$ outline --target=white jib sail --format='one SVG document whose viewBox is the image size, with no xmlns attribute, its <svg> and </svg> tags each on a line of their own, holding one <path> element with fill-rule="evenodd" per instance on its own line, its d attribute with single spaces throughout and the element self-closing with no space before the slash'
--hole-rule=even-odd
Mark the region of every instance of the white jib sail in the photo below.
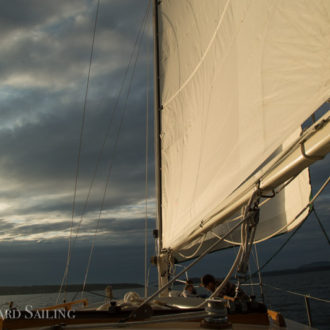
<svg viewBox="0 0 330 330">
<path fill-rule="evenodd" d="M 330 96 L 330 1 L 276 0 L 179 0 L 164 0 L 159 3 L 160 55 L 160 96 L 163 109 L 161 113 L 162 165 L 162 237 L 163 247 L 172 249 L 189 240 L 189 234 L 197 228 L 204 216 L 212 211 L 246 179 L 314 111 Z"/>
</svg>

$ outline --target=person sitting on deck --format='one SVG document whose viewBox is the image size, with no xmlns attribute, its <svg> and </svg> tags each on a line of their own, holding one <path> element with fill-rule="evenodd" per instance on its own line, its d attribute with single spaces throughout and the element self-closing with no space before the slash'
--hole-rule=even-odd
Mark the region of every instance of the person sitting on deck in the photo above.
<svg viewBox="0 0 330 330">
<path fill-rule="evenodd" d="M 196 296 L 197 293 L 193 285 L 193 282 L 191 280 L 187 280 L 183 291 L 181 294 L 182 296 L 188 298 L 186 297 L 191 297 Z"/>
<path fill-rule="evenodd" d="M 208 274 L 205 274 L 201 279 L 201 286 L 205 288 L 209 291 L 211 295 L 221 283 L 222 282 L 216 281 L 216 280 L 212 275 Z M 227 296 L 231 297 L 235 297 L 236 295 L 236 287 L 232 282 L 228 281 L 225 286 L 216 296 L 219 297 Z M 238 290 L 238 298 L 248 298 L 248 297 L 240 287 Z"/>
</svg>

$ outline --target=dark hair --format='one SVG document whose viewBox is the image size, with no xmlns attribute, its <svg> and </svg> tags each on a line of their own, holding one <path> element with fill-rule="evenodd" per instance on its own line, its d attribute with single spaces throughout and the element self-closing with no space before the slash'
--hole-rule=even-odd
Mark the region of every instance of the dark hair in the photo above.
<svg viewBox="0 0 330 330">
<path fill-rule="evenodd" d="M 205 287 L 210 283 L 212 282 L 215 283 L 215 279 L 212 275 L 208 274 L 204 275 L 201 279 L 201 284 Z"/>
</svg>

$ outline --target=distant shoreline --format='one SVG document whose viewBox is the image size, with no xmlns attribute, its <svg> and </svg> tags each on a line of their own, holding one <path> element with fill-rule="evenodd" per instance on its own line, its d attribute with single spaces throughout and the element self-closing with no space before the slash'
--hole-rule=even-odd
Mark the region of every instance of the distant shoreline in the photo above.
<svg viewBox="0 0 330 330">
<path fill-rule="evenodd" d="M 318 271 L 325 271 L 330 270 L 330 262 L 320 262 L 316 263 L 313 263 L 305 265 L 295 268 L 278 270 L 268 271 L 264 272 L 263 270 L 261 273 L 263 277 L 272 276 L 278 276 L 292 274 L 305 273 Z M 200 278 L 198 278 L 194 277 L 189 279 L 191 280 L 196 284 L 200 282 Z M 257 277 L 258 275 L 256 272 L 253 276 L 253 277 Z M 216 278 L 222 278 L 217 276 L 216 276 Z"/>
<path fill-rule="evenodd" d="M 60 286 L 58 285 L 33 285 L 29 286 L 0 286 L 0 296 L 5 295 L 17 295 L 45 293 L 54 293 L 59 292 Z M 144 286 L 136 283 L 114 283 L 116 284 L 92 284 L 86 285 L 85 291 L 97 291 L 104 290 L 109 285 L 114 289 L 121 289 L 140 288 Z M 80 292 L 83 284 L 74 284 L 72 285 L 68 285 L 66 289 L 67 292 Z"/>
<path fill-rule="evenodd" d="M 59 292 L 60 285 L 32 285 L 30 286 L 0 286 L 0 296 L 7 295 L 11 295 L 47 293 L 55 293 Z M 301 266 L 296 268 L 288 269 L 277 270 L 262 272 L 262 276 L 278 276 L 290 274 L 305 273 L 317 271 L 325 271 L 330 270 L 330 263 L 326 262 L 321 262 L 317 263 L 314 263 Z M 143 285 L 136 283 L 116 283 L 112 284 L 93 284 L 86 285 L 85 292 L 94 291 L 99 291 L 104 290 L 109 285 L 111 285 L 114 290 L 119 289 L 123 289 L 142 288 Z M 80 292 L 83 284 L 74 284 L 72 285 L 68 285 L 66 291 L 69 292 Z M 200 279 L 198 278 L 190 278 L 195 283 L 199 283 Z M 253 275 L 257 277 L 257 274 Z"/>
<path fill-rule="evenodd" d="M 325 266 L 319 265 L 321 266 L 310 267 L 306 266 L 302 266 L 297 268 L 292 269 L 288 269 L 278 270 L 263 272 L 262 273 L 263 276 L 277 276 L 289 274 L 294 274 L 302 272 L 307 273 L 305 272 L 323 271 L 330 270 L 330 265 L 323 265 Z"/>
</svg>

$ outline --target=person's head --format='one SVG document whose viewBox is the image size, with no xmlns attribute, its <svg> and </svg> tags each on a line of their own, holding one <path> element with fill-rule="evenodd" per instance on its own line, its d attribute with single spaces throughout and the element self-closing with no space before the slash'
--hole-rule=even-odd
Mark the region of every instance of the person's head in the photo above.
<svg viewBox="0 0 330 330">
<path fill-rule="evenodd" d="M 186 281 L 185 290 L 188 291 L 190 293 L 194 293 L 195 291 L 193 284 L 194 283 L 190 280 L 188 280 Z"/>
<path fill-rule="evenodd" d="M 201 285 L 212 292 L 214 291 L 216 287 L 216 283 L 215 279 L 212 275 L 208 274 L 205 274 L 201 279 Z"/>
</svg>

